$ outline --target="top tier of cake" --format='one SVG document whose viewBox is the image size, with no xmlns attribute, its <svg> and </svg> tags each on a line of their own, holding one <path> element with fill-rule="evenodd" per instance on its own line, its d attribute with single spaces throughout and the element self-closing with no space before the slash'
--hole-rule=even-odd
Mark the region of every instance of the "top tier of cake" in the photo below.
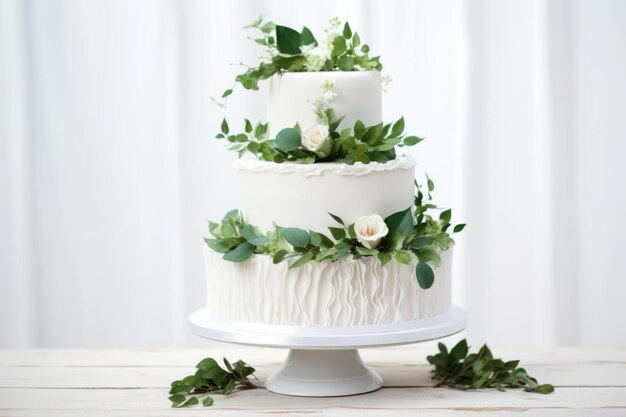
<svg viewBox="0 0 626 417">
<path fill-rule="evenodd" d="M 297 122 L 303 129 L 316 121 L 312 103 L 322 95 L 322 84 L 326 81 L 334 82 L 333 90 L 337 95 L 331 106 L 337 115 L 346 117 L 339 128 L 353 126 L 357 120 L 361 120 L 365 126 L 375 125 L 382 122 L 381 99 L 381 77 L 378 71 L 359 71 L 347 72 L 333 71 L 331 72 L 303 72 L 287 73 L 273 76 L 269 81 L 269 93 L 268 112 L 269 134 L 272 138 L 281 130 L 288 127 L 293 127 Z"/>
</svg>

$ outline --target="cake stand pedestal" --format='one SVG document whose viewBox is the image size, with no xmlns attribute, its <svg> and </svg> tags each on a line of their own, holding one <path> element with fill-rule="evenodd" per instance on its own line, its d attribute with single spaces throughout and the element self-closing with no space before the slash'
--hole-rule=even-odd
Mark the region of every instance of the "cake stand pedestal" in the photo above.
<svg viewBox="0 0 626 417">
<path fill-rule="evenodd" d="M 354 395 L 373 391 L 382 387 L 382 378 L 363 363 L 357 349 L 416 343 L 442 338 L 459 332 L 465 328 L 467 321 L 467 315 L 464 309 L 454 306 L 447 312 L 434 317 L 418 320 L 391 324 L 329 327 L 317 326 L 291 326 L 256 324 L 227 320 L 212 315 L 205 309 L 195 311 L 189 317 L 192 331 L 199 336 L 222 342 L 259 346 L 290 349 L 287 359 L 280 369 L 267 379 L 265 387 L 275 393 L 298 396 L 324 397 Z"/>
</svg>

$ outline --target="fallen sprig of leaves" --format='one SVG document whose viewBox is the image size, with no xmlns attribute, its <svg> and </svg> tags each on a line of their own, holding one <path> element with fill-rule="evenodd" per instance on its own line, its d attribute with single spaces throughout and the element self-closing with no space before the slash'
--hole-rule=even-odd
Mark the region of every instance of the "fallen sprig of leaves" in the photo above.
<svg viewBox="0 0 626 417">
<path fill-rule="evenodd" d="M 519 359 L 505 362 L 501 359 L 495 359 L 487 345 L 483 345 L 477 353 L 468 354 L 468 345 L 465 338 L 452 348 L 449 352 L 445 344 L 439 343 L 439 353 L 427 357 L 428 362 L 435 365 L 433 379 L 439 381 L 436 386 L 443 386 L 465 390 L 469 389 L 492 388 L 502 391 L 506 388 L 523 388 L 527 391 L 548 394 L 554 392 L 554 387 L 549 384 L 538 384 L 536 379 L 528 375 L 525 369 L 518 367 Z"/>
<path fill-rule="evenodd" d="M 505 362 L 500 359 L 494 359 L 490 349 L 484 344 L 477 353 L 468 354 L 468 342 L 464 339 L 449 351 L 444 344 L 439 343 L 439 353 L 427 357 L 428 362 L 435 365 L 433 379 L 438 381 L 435 387 L 447 387 L 465 390 L 469 389 L 492 388 L 502 391 L 506 388 L 523 388 L 527 391 L 548 394 L 555 390 L 551 384 L 538 384 L 536 379 L 528 375 L 524 368 L 518 368 L 519 360 Z M 227 369 L 223 369 L 213 358 L 205 358 L 196 365 L 197 370 L 194 375 L 172 382 L 169 396 L 173 408 L 189 407 L 201 403 L 205 406 L 211 406 L 215 400 L 208 393 L 227 395 L 235 391 L 262 387 L 249 380 L 256 370 L 241 360 L 231 364 L 226 358 L 222 359 Z"/>
<path fill-rule="evenodd" d="M 227 395 L 236 390 L 240 390 L 258 388 L 258 386 L 249 380 L 248 376 L 253 376 L 255 369 L 244 362 L 240 360 L 232 364 L 225 358 L 222 359 L 227 369 L 223 369 L 213 358 L 205 358 L 196 365 L 197 370 L 194 375 L 189 375 L 182 379 L 172 382 L 171 386 L 169 399 L 172 403 L 173 408 L 194 406 L 201 401 L 204 406 L 212 406 L 214 399 L 207 394 L 212 393 Z"/>
</svg>

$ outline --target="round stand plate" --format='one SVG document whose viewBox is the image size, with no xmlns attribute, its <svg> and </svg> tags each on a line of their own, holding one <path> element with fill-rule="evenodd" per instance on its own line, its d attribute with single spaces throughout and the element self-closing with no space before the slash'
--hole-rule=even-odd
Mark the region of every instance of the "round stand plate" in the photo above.
<svg viewBox="0 0 626 417">
<path fill-rule="evenodd" d="M 266 380 L 266 389 L 277 393 L 300 396 L 338 396 L 358 394 L 372 391 L 382 387 L 382 379 L 364 364 L 356 349 L 423 342 L 449 336 L 459 332 L 465 328 L 467 321 L 467 315 L 464 309 L 454 306 L 448 312 L 431 318 L 390 324 L 337 327 L 313 326 L 289 326 L 246 323 L 222 319 L 212 315 L 205 309 L 197 310 L 189 316 L 192 331 L 199 336 L 218 341 L 240 344 L 291 349 L 286 361 L 281 368 Z"/>
</svg>

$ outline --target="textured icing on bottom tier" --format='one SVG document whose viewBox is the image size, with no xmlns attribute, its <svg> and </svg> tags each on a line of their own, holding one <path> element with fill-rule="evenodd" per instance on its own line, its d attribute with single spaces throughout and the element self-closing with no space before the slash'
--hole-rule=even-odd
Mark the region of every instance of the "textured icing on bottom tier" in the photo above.
<svg viewBox="0 0 626 417">
<path fill-rule="evenodd" d="M 312 263 L 298 268 L 290 269 L 288 262 L 272 263 L 270 256 L 256 255 L 242 264 L 224 261 L 219 254 L 205 247 L 204 251 L 207 277 L 207 309 L 213 314 L 226 319 L 257 323 L 306 326 L 311 325 L 334 326 L 348 326 L 392 323 L 429 317 L 448 311 L 451 305 L 451 250 L 442 253 L 442 265 L 435 270 L 435 283 L 427 291 L 420 288 L 415 278 L 414 265 L 405 265 L 392 261 L 383 267 L 375 257 L 364 257 L 357 260 L 346 259 L 335 262 Z"/>
</svg>

